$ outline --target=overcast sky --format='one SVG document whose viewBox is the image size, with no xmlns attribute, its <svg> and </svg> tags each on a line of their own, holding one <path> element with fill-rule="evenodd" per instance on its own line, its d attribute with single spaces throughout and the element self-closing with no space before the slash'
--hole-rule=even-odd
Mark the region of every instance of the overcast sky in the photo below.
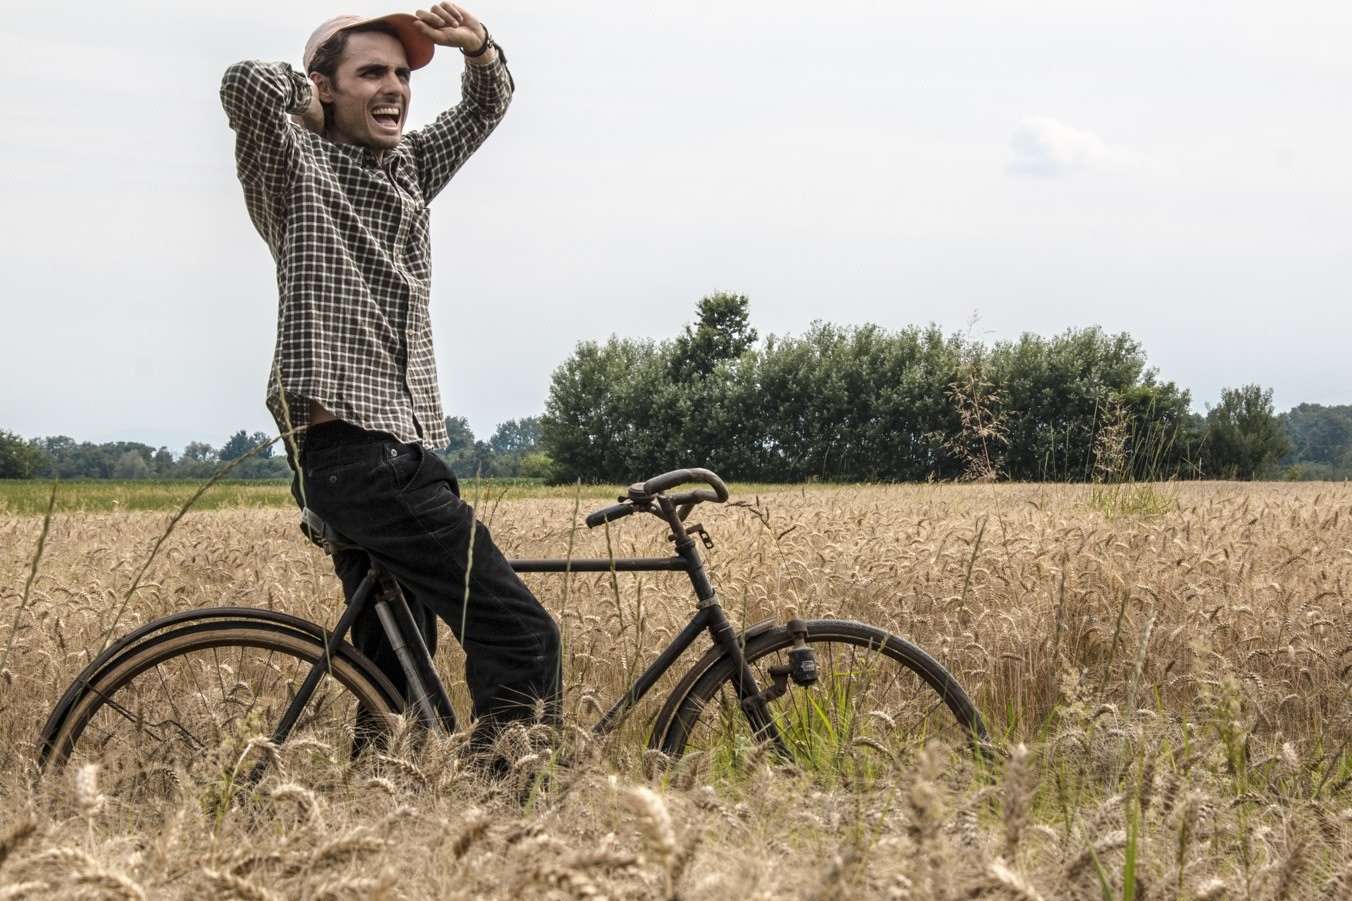
<svg viewBox="0 0 1352 901">
<path fill-rule="evenodd" d="M 519 89 L 507 118 L 433 205 L 433 323 L 444 405 L 486 438 L 500 420 L 542 412 L 551 372 L 581 340 L 617 335 L 670 337 L 690 318 L 699 296 L 723 289 L 748 294 L 760 333 L 801 333 L 813 319 L 898 327 L 933 321 L 959 331 L 978 313 L 977 334 L 988 340 L 1097 324 L 1137 335 L 1163 376 L 1191 389 L 1197 409 L 1227 386 L 1256 381 L 1275 389 L 1276 404 L 1352 403 L 1352 2 L 1113 2 L 819 3 L 495 0 L 472 6 L 505 48 Z M 396 7 L 291 0 L 196 4 L 136 1 L 67 5 L 5 0 L 0 39 L 8 123 L 0 140 L 3 351 L 0 355 L 0 429 L 89 440 L 134 439 L 179 450 L 191 439 L 219 444 L 236 428 L 273 430 L 262 401 L 275 336 L 276 293 L 272 259 L 246 216 L 217 87 L 225 66 L 244 57 L 298 62 L 312 27 L 336 12 L 385 13 Z M 458 101 L 460 58 L 445 50 L 414 76 L 410 128 Z"/>
</svg>

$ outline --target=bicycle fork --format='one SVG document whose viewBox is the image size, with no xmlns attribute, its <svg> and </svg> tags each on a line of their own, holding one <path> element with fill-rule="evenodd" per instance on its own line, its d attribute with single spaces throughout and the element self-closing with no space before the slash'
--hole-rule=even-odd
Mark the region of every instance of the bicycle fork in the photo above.
<svg viewBox="0 0 1352 901">
<path fill-rule="evenodd" d="M 792 753 L 775 723 L 768 704 L 786 693 L 790 678 L 797 686 L 810 687 L 817 682 L 818 668 L 814 652 L 806 643 L 806 626 L 798 618 L 791 618 L 786 624 L 794 638 L 794 645 L 788 652 L 789 664 L 770 666 L 771 684 L 762 689 L 757 684 L 754 672 L 745 658 L 744 650 L 720 607 L 712 612 L 710 627 L 715 637 L 733 661 L 734 669 L 740 674 L 737 679 L 737 692 L 739 703 L 757 741 L 771 743 L 779 756 L 786 761 L 792 762 Z"/>
<path fill-rule="evenodd" d="M 339 621 L 325 643 L 324 653 L 319 657 L 292 699 L 271 737 L 272 745 L 279 747 L 284 743 L 323 677 L 330 672 L 333 657 L 376 591 L 375 611 L 405 675 L 407 687 L 407 707 L 412 709 L 423 727 L 455 732 L 456 721 L 452 705 L 443 685 L 433 670 L 430 653 L 413 619 L 403 593 L 396 580 L 372 560 L 365 576 L 354 593 Z M 249 783 L 258 784 L 270 759 L 265 755 L 256 763 L 249 776 Z"/>
<path fill-rule="evenodd" d="M 686 561 L 688 574 L 700 605 L 706 611 L 708 628 L 714 640 L 733 662 L 739 703 L 757 742 L 771 742 L 780 758 L 791 763 L 793 755 L 774 721 L 768 704 L 787 692 L 787 681 L 791 678 L 796 685 L 808 687 L 816 683 L 818 670 L 814 652 L 806 643 L 806 625 L 794 615 L 787 624 L 794 638 L 794 645 L 789 654 L 789 664 L 769 668 L 772 683 L 762 690 L 757 684 L 754 672 L 745 657 L 744 648 L 722 609 L 691 535 L 698 533 L 707 549 L 714 544 L 701 524 L 685 527 L 668 498 L 660 498 L 659 503 L 663 516 L 671 527 L 677 553 Z"/>
</svg>

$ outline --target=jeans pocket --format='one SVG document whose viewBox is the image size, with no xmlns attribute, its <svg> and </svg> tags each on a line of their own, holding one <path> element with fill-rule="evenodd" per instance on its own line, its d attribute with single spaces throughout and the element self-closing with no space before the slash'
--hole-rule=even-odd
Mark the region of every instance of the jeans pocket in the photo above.
<svg viewBox="0 0 1352 901">
<path fill-rule="evenodd" d="M 396 490 L 401 495 L 416 483 L 423 470 L 427 451 L 418 442 L 408 444 L 391 444 L 381 447 L 386 456 L 386 462 L 393 476 Z"/>
<path fill-rule="evenodd" d="M 305 488 L 307 495 L 312 491 L 322 495 L 330 495 L 336 492 L 347 495 L 368 485 L 373 472 L 378 472 L 379 461 L 374 446 L 368 445 L 341 445 L 321 448 L 311 453 L 302 453 L 302 467 L 306 481 Z"/>
<path fill-rule="evenodd" d="M 362 455 L 364 448 L 354 445 L 335 445 L 318 448 L 313 450 L 307 448 L 301 452 L 301 466 L 307 473 L 325 471 L 337 467 L 350 464 L 358 461 Z"/>
</svg>

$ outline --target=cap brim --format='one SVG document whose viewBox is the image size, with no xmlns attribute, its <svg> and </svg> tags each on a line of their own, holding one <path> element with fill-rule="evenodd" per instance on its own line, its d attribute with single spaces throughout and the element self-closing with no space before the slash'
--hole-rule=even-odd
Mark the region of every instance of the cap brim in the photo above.
<svg viewBox="0 0 1352 901">
<path fill-rule="evenodd" d="M 396 31 L 405 50 L 410 69 L 414 70 L 424 67 L 432 60 L 436 45 L 422 34 L 414 24 L 416 17 L 405 13 L 395 13 L 382 16 L 364 19 L 354 23 L 341 30 L 348 30 L 356 26 L 377 22 L 387 23 Z"/>
</svg>

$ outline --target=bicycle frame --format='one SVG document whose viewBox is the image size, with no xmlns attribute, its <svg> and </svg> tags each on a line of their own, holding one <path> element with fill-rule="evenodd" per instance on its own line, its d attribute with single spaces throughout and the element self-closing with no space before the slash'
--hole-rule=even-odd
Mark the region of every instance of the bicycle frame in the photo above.
<svg viewBox="0 0 1352 901">
<path fill-rule="evenodd" d="M 699 604 L 693 617 L 592 728 L 596 735 L 611 733 L 700 635 L 706 631 L 739 670 L 738 696 L 753 733 L 784 749 L 736 632 L 724 613 L 691 535 L 701 527 L 686 529 L 674 503 L 658 496 L 659 517 L 672 527 L 676 556 L 643 558 L 527 559 L 507 561 L 517 573 L 630 572 L 687 572 Z M 375 597 L 376 612 L 409 682 L 407 705 L 427 727 L 455 731 L 455 718 L 449 697 L 434 668 L 431 657 L 413 621 L 399 584 L 373 561 L 364 580 L 355 592 L 326 644 L 326 654 L 318 660 L 298 690 L 273 735 L 273 744 L 282 745 L 329 667 L 329 661 L 362 610 Z M 251 777 L 257 781 L 266 765 L 266 756 L 258 762 Z"/>
</svg>

